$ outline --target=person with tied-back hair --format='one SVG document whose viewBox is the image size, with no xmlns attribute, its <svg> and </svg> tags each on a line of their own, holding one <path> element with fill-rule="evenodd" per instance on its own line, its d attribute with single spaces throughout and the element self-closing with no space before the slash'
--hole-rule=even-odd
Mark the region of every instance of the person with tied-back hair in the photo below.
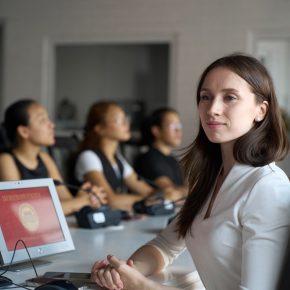
<svg viewBox="0 0 290 290">
<path fill-rule="evenodd" d="M 186 196 L 188 190 L 185 184 L 182 171 L 179 163 L 175 156 L 172 155 L 173 150 L 180 146 L 182 139 L 182 124 L 178 113 L 173 109 L 168 107 L 165 107 L 154 110 L 145 120 L 142 131 L 142 138 L 144 144 L 148 145 L 148 150 L 137 157 L 134 164 L 134 167 L 137 173 L 141 176 L 152 182 L 161 189 L 170 188 L 176 192 L 176 197 L 181 198 Z"/>
<path fill-rule="evenodd" d="M 145 277 L 159 271 L 172 262 L 186 247 L 191 255 L 206 290 L 231 290 L 235 289 L 246 290 L 271 290 L 275 289 L 287 242 L 290 219 L 290 183 L 285 173 L 274 162 L 282 159 L 288 154 L 289 144 L 278 106 L 272 81 L 265 67 L 255 58 L 240 53 L 219 58 L 206 68 L 202 75 L 197 88 L 197 101 L 200 123 L 198 135 L 185 153 L 182 160 L 189 186 L 189 194 L 185 203 L 178 215 L 157 237 L 139 249 L 125 262 L 111 255 L 105 260 L 96 262 L 92 270 L 92 280 L 110 289 L 177 289 L 159 284 Z"/>
<path fill-rule="evenodd" d="M 131 135 L 129 121 L 124 111 L 117 103 L 109 101 L 101 101 L 93 104 L 88 113 L 85 128 L 85 133 L 83 141 L 81 142 L 75 168 L 75 173 L 76 179 L 80 182 L 85 181 L 89 181 L 102 187 L 108 194 L 108 202 L 110 206 L 123 210 L 131 211 L 134 203 L 154 194 L 154 188 L 145 182 L 139 179 L 134 170 L 125 159 L 118 151 L 118 147 L 120 142 L 128 141 Z M 170 198 L 174 196 L 174 192 L 170 189 L 165 192 L 165 197 Z M 127 194 L 127 187 L 133 194 Z"/>
<path fill-rule="evenodd" d="M 25 179 L 52 178 L 61 181 L 63 180 L 55 162 L 42 148 L 53 145 L 55 141 L 54 132 L 54 125 L 49 117 L 46 109 L 36 101 L 28 99 L 24 99 L 15 102 L 6 109 L 3 124 L 10 144 L 9 148 L 6 148 L 6 152 L 0 153 L 0 180 L 4 181 Z M 81 187 L 75 199 L 66 186 L 62 185 L 57 187 L 57 191 L 65 216 L 80 210 L 83 206 L 91 206 L 98 209 L 102 203 L 106 203 L 106 194 L 102 189 L 85 182 Z M 91 190 L 91 194 L 84 193 L 84 190 Z"/>
</svg>

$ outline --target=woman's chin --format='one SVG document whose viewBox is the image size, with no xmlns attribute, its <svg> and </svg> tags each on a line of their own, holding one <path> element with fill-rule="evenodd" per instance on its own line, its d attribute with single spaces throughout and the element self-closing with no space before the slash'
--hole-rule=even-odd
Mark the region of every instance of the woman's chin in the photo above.
<svg viewBox="0 0 290 290">
<path fill-rule="evenodd" d="M 53 139 L 47 142 L 45 143 L 47 144 L 42 144 L 42 145 L 47 147 L 50 146 L 54 146 L 55 144 L 55 139 Z"/>
<path fill-rule="evenodd" d="M 219 144 L 224 142 L 223 138 L 222 138 L 215 136 L 207 136 L 207 137 L 210 142 Z"/>
<path fill-rule="evenodd" d="M 127 135 L 122 137 L 120 141 L 122 142 L 126 142 L 130 140 L 131 138 L 131 134 L 129 134 Z"/>
</svg>

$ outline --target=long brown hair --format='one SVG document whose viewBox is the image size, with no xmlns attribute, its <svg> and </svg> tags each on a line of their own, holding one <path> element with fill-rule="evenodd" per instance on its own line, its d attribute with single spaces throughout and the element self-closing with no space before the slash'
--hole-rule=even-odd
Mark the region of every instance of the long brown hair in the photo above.
<svg viewBox="0 0 290 290">
<path fill-rule="evenodd" d="M 79 147 L 79 152 L 83 151 L 84 150 L 93 150 L 98 149 L 99 145 L 100 137 L 97 133 L 95 129 L 95 126 L 105 124 L 107 114 L 109 110 L 112 106 L 118 106 L 116 102 L 110 101 L 101 101 L 93 104 L 90 108 L 88 113 L 84 130 L 84 138 Z"/>
<path fill-rule="evenodd" d="M 209 72 L 216 68 L 222 67 L 226 68 L 235 73 L 245 80 L 249 85 L 256 98 L 257 104 L 267 100 L 269 107 L 265 117 L 262 122 L 257 122 L 250 131 L 236 140 L 233 150 L 234 159 L 238 162 L 256 167 L 265 165 L 275 161 L 282 160 L 287 154 L 289 150 L 289 144 L 284 123 L 278 105 L 272 80 L 265 67 L 256 59 L 250 56 L 239 54 L 233 54 L 219 59 L 208 66 L 203 73 L 198 84 L 196 99 L 198 105 L 200 100 L 200 92 L 205 79 Z M 184 238 L 190 231 L 191 226 L 195 218 L 204 206 L 211 192 L 222 163 L 220 145 L 209 141 L 201 125 L 200 125 L 197 137 L 184 153 L 181 162 L 182 163 L 189 186 L 189 195 L 183 207 L 178 215 L 177 226 L 176 230 L 179 236 Z"/>
</svg>

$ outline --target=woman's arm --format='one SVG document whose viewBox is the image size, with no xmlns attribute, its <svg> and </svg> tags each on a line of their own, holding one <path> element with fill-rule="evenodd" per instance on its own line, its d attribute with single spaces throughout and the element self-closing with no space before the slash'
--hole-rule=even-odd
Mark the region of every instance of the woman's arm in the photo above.
<svg viewBox="0 0 290 290">
<path fill-rule="evenodd" d="M 91 182 L 93 184 L 102 187 L 108 196 L 108 203 L 111 207 L 123 210 L 130 211 L 132 210 L 132 207 L 135 202 L 141 200 L 142 198 L 141 196 L 137 196 L 131 195 L 124 193 L 116 193 L 110 185 L 108 181 L 103 173 L 103 167 L 102 163 L 100 159 L 96 153 L 90 150 L 86 150 L 81 153 L 78 158 L 76 164 L 75 170 L 76 178 L 80 181 L 82 180 Z M 128 167 L 125 169 L 128 170 Z"/>
<path fill-rule="evenodd" d="M 137 290 L 135 289 L 144 290 L 178 290 L 178 288 L 171 287 L 162 285 L 147 278 L 139 272 L 139 271 L 128 265 L 128 263 L 121 261 L 117 258 L 113 256 L 109 256 L 108 259 L 110 265 L 119 275 L 125 290 Z"/>
<path fill-rule="evenodd" d="M 185 243 L 183 239 L 178 239 L 175 229 L 175 220 L 154 239 L 140 248 L 126 261 L 122 261 L 122 264 L 125 264 L 124 269 L 125 273 L 115 273 L 113 268 L 110 266 L 106 260 L 100 261 L 95 264 L 92 269 L 92 274 L 93 280 L 97 282 L 100 285 L 106 286 L 107 288 L 112 289 L 117 285 L 124 282 L 125 286 L 129 289 L 175 289 L 173 288 L 162 288 L 162 286 L 146 278 L 148 276 L 159 272 L 165 268 L 169 264 L 185 249 Z M 137 288 L 132 288 L 127 283 L 135 282 L 138 284 L 132 284 Z M 149 288 L 141 288 L 145 285 Z"/>
<path fill-rule="evenodd" d="M 92 206 L 97 208 L 101 206 L 99 199 L 92 195 L 86 194 L 78 194 L 78 196 L 74 198 L 66 186 L 62 185 L 57 186 L 57 190 L 62 206 L 65 215 L 68 215 L 80 210 L 83 207 L 87 205 Z M 40 155 L 48 171 L 50 177 L 57 180 L 62 181 L 63 179 L 54 161 L 47 153 L 41 151 Z M 94 189 L 96 195 L 100 195 L 103 200 L 103 194 L 101 191 Z M 91 187 L 85 184 L 81 187 L 87 189 Z"/>
<path fill-rule="evenodd" d="M 92 269 L 92 280 L 96 282 L 101 286 L 111 289 L 121 289 L 125 286 L 129 287 L 128 289 L 141 289 L 145 285 L 152 287 L 147 289 L 164 289 L 162 288 L 156 288 L 160 286 L 160 285 L 154 283 L 145 277 L 163 270 L 164 265 L 164 261 L 162 256 L 158 250 L 154 247 L 149 245 L 145 245 L 140 248 L 126 261 L 120 261 L 124 266 L 123 273 L 119 273 L 114 270 L 109 264 L 110 259 L 106 260 L 99 261 L 95 263 Z M 132 286 L 128 286 L 128 281 L 130 281 L 129 284 Z M 144 285 L 140 285 L 144 282 Z M 135 288 L 130 288 L 134 286 L 134 284 Z"/>
<path fill-rule="evenodd" d="M 247 199 L 240 215 L 242 226 L 242 238 L 243 242 L 242 247 L 241 284 L 241 289 L 258 289 L 269 290 L 276 289 L 276 285 L 279 275 L 285 253 L 285 248 L 288 240 L 290 217 L 290 183 L 286 181 L 282 182 L 278 177 L 272 176 L 275 174 L 271 174 L 264 177 L 254 186 Z"/>
<path fill-rule="evenodd" d="M 134 203 L 142 199 L 142 196 L 130 195 L 131 194 L 122 193 L 116 194 L 110 185 L 102 172 L 94 170 L 89 172 L 84 175 L 84 180 L 87 181 L 91 182 L 91 183 L 99 186 L 102 187 L 107 194 L 108 199 L 108 203 L 111 207 L 120 209 L 128 211 L 131 211 Z"/>
<path fill-rule="evenodd" d="M 135 252 L 128 260 L 123 262 L 133 268 L 140 274 L 144 276 L 148 276 L 160 272 L 164 267 L 165 263 L 163 258 L 161 254 L 155 247 L 148 245 L 144 245 Z M 94 280 L 99 284 L 110 288 L 109 286 L 113 287 L 111 284 L 113 277 L 114 276 L 116 284 L 121 284 L 120 276 L 116 275 L 116 276 L 110 271 L 112 270 L 109 266 L 107 260 L 102 260 L 96 262 L 92 268 L 91 272 Z"/>
<path fill-rule="evenodd" d="M 173 221 L 154 239 L 137 250 L 127 261 L 123 261 L 123 264 L 126 264 L 134 269 L 135 273 L 139 273 L 139 277 L 143 277 L 157 273 L 164 269 L 169 264 L 185 249 L 185 243 L 183 239 L 178 239 L 175 229 L 175 221 Z M 106 260 L 96 262 L 92 269 L 92 277 L 98 284 L 106 286 L 106 287 L 110 285 L 109 289 L 113 288 L 111 283 L 116 280 L 116 285 L 122 280 L 119 274 L 117 275 L 111 272 L 112 268 L 111 269 Z M 150 289 L 172 289 L 170 288 L 147 288 Z M 134 289 L 143 289 L 138 287 Z M 133 275 L 133 281 L 135 276 Z M 150 281 L 147 278 L 146 281 Z M 157 284 L 153 286 L 157 287 Z M 162 287 L 159 284 L 158 287 Z"/>
<path fill-rule="evenodd" d="M 77 197 L 64 200 L 60 200 L 64 214 L 67 215 L 73 214 L 73 213 L 78 211 L 85 206 L 90 206 L 95 208 L 99 208 L 101 205 L 98 199 L 94 197 L 87 194 L 86 195 L 82 195 Z M 57 188 L 58 195 L 59 194 L 60 194 L 67 190 L 67 188 L 63 186 L 60 186 L 63 188 Z"/>
<path fill-rule="evenodd" d="M 130 260 L 132 260 L 136 269 L 145 276 L 149 276 L 159 272 L 163 270 L 165 266 L 165 262 L 162 255 L 159 250 L 155 247 L 151 245 L 144 245 L 133 253 L 129 259 Z"/>
<path fill-rule="evenodd" d="M 154 180 L 154 181 L 157 186 L 161 189 L 162 189 L 164 193 L 164 197 L 167 199 L 175 201 L 186 197 L 188 193 L 188 188 L 185 186 L 176 186 L 169 177 L 165 176 L 161 176 Z"/>
<path fill-rule="evenodd" d="M 92 203 L 87 195 L 80 198 L 73 199 L 72 195 L 70 193 L 65 186 L 58 186 L 57 190 L 62 206 L 65 215 L 70 214 L 78 210 L 84 206 Z M 20 180 L 21 176 L 13 158 L 10 154 L 6 153 L 2 153 L 0 156 L 0 180 L 6 181 L 13 180 Z M 50 175 L 53 179 L 62 180 L 62 178 L 54 162 L 46 153 L 42 152 L 41 157 Z"/>
<path fill-rule="evenodd" d="M 138 176 L 133 170 L 132 172 L 129 176 L 125 178 L 125 183 L 126 185 L 131 191 L 136 193 L 142 196 L 142 197 L 146 197 L 154 193 L 154 188 L 144 181 L 138 178 Z"/>
<path fill-rule="evenodd" d="M 156 185 L 160 188 L 164 190 L 169 189 L 173 192 L 174 192 L 174 196 L 173 197 L 174 199 L 178 199 L 184 197 L 186 197 L 188 193 L 188 188 L 185 186 L 176 186 L 169 177 L 165 176 L 161 176 L 154 180 L 154 181 Z"/>
<path fill-rule="evenodd" d="M 155 183 L 164 193 L 164 197 L 167 199 L 172 200 L 174 201 L 186 196 L 186 189 L 182 187 L 175 187 L 174 185 L 168 177 L 159 177 L 155 182 Z M 133 171 L 126 179 L 125 177 L 125 182 L 127 186 L 130 190 L 139 194 L 145 197 L 149 196 L 155 192 L 154 188 L 144 181 L 138 178 L 138 175 Z"/>
<path fill-rule="evenodd" d="M 0 180 L 5 181 L 20 180 L 21 178 L 20 172 L 19 171 L 11 154 L 5 153 L 1 153 L 0 156 Z"/>
</svg>

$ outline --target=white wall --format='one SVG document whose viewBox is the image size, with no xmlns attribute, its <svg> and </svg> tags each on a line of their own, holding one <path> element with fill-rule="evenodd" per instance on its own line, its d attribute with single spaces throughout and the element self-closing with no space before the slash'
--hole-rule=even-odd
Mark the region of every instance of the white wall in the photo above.
<svg viewBox="0 0 290 290">
<path fill-rule="evenodd" d="M 270 30 L 274 33 L 282 31 L 290 32 L 290 1 L 282 0 L 245 0 L 241 1 L 227 0 L 87 0 L 0 0 L 0 21 L 4 21 L 5 27 L 5 44 L 3 100 L 2 104 L 6 106 L 19 97 L 32 97 L 40 100 L 52 110 L 53 106 L 51 102 L 54 88 L 51 72 L 54 68 L 54 64 L 50 62 L 53 57 L 52 46 L 56 43 L 81 42 L 132 41 L 167 39 L 173 43 L 173 50 L 171 55 L 170 98 L 170 103 L 180 111 L 182 119 L 185 125 L 185 144 L 193 139 L 193 133 L 198 125 L 193 121 L 197 118 L 194 98 L 195 86 L 202 69 L 213 59 L 234 51 L 249 51 L 252 47 L 250 40 L 257 32 Z"/>
<path fill-rule="evenodd" d="M 256 52 L 260 59 L 262 59 L 265 65 L 272 74 L 273 79 L 275 86 L 277 98 L 281 107 L 282 107 L 290 114 L 290 73 L 290 39 L 285 38 L 285 39 L 268 39 L 258 41 L 257 46 L 257 50 Z"/>
</svg>

